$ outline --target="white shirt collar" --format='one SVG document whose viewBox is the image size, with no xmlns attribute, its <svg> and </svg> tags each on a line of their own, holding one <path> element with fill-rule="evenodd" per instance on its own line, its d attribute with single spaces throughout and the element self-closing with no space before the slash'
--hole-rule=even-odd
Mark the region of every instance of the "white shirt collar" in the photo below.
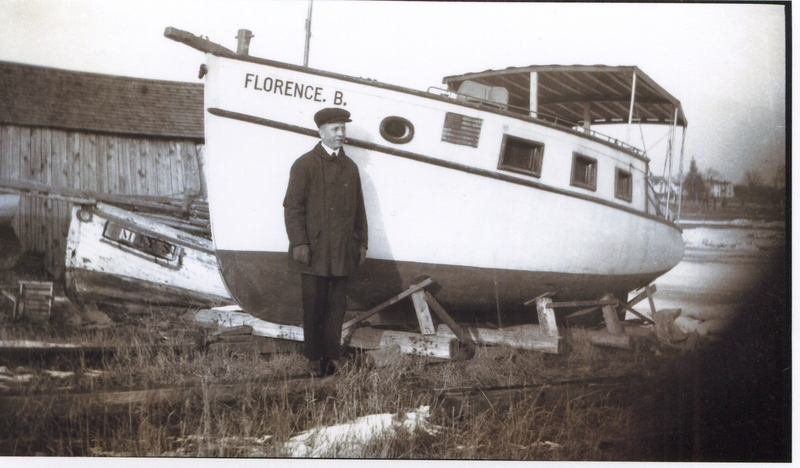
<svg viewBox="0 0 800 468">
<path fill-rule="evenodd" d="M 338 151 L 331 148 L 327 146 L 324 142 L 320 142 L 322 146 L 328 154 L 332 156 L 336 156 L 338 155 Z"/>
</svg>

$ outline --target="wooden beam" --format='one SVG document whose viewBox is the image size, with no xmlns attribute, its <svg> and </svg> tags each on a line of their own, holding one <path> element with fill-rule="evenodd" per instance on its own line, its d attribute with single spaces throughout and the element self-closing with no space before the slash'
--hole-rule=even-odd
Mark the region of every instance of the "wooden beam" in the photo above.
<svg viewBox="0 0 800 468">
<path fill-rule="evenodd" d="M 570 336 L 572 340 L 582 340 L 587 339 L 592 344 L 598 346 L 612 347 L 622 349 L 631 349 L 631 335 L 624 333 L 614 334 L 610 333 L 606 330 L 593 330 L 578 328 L 570 329 Z"/>
<path fill-rule="evenodd" d="M 427 302 L 437 315 L 455 335 L 460 342 L 470 347 L 474 347 L 474 343 L 471 337 L 466 333 L 463 330 L 449 315 L 441 305 L 430 292 L 425 291 L 425 299 Z"/>
<path fill-rule="evenodd" d="M 471 327 L 464 327 L 464 331 L 474 343 L 485 346 L 502 346 L 519 349 L 555 354 L 560 353 L 562 344 L 560 336 L 544 335 L 538 325 L 527 325 L 510 327 L 503 329 L 494 329 Z M 452 330 L 444 324 L 440 324 L 437 328 L 437 335 L 444 337 L 456 337 Z"/>
<path fill-rule="evenodd" d="M 549 297 L 542 297 L 536 300 L 536 308 L 540 327 L 544 335 L 551 336 L 558 336 L 558 330 L 556 324 L 555 316 L 552 307 L 548 307 L 552 304 L 552 299 Z"/>
<path fill-rule="evenodd" d="M 188 32 L 172 27 L 167 27 L 164 32 L 164 36 L 177 42 L 185 44 L 197 50 L 222 56 L 235 57 L 236 55 L 233 51 L 199 36 L 196 36 Z"/>
<path fill-rule="evenodd" d="M 656 291 L 651 291 L 651 289 L 650 288 L 646 288 L 645 292 L 651 309 L 651 313 L 655 320 L 656 309 L 652 296 L 652 294 Z"/>
<path fill-rule="evenodd" d="M 598 306 L 594 306 L 596 307 L 591 307 L 579 310 L 568 315 L 564 318 L 567 319 L 582 316 L 592 312 L 598 309 Z"/>
<path fill-rule="evenodd" d="M 619 318 L 616 312 L 615 305 L 607 304 L 602 309 L 604 318 L 608 332 L 616 335 L 625 333 L 620 323 Z M 613 298 L 613 295 L 605 295 L 604 298 L 606 302 L 612 300 L 606 298 Z"/>
<path fill-rule="evenodd" d="M 529 300 L 524 303 L 524 306 L 529 306 L 535 303 L 538 299 L 543 298 L 550 298 L 554 297 L 555 293 L 555 292 L 551 291 L 548 291 L 534 298 Z"/>
<path fill-rule="evenodd" d="M 646 322 L 651 323 L 651 324 L 655 323 L 653 320 L 645 316 L 627 305 L 623 305 L 624 308 Z"/>
<path fill-rule="evenodd" d="M 644 291 L 639 294 L 629 301 L 627 302 L 627 306 L 631 307 L 637 304 L 646 298 L 648 294 L 648 289 L 651 295 L 656 292 L 657 288 L 655 284 L 647 286 Z"/>
<path fill-rule="evenodd" d="M 604 296 L 604 298 L 600 300 L 590 301 L 577 301 L 561 302 L 549 303 L 547 307 L 550 308 L 582 307 L 597 307 L 611 305 L 617 305 L 619 302 L 619 300 L 611 298 L 612 299 L 604 299 L 610 296 Z"/>
<path fill-rule="evenodd" d="M 406 290 L 399 294 L 371 309 L 358 315 L 354 318 L 344 323 L 342 328 L 345 330 L 373 315 L 389 306 L 394 304 L 416 292 L 420 291 L 434 283 L 432 279 L 429 278 L 416 285 L 413 285 Z"/>
<path fill-rule="evenodd" d="M 347 340 L 346 346 L 363 350 L 388 349 L 397 347 L 401 353 L 414 355 L 447 359 L 454 359 L 458 354 L 459 348 L 457 339 L 453 337 L 434 335 L 426 336 L 417 333 L 375 329 L 366 327 L 354 329 Z"/>
<path fill-rule="evenodd" d="M 411 298 L 414 306 L 421 332 L 424 335 L 435 335 L 436 331 L 432 321 L 428 304 L 425 299 L 425 290 L 420 290 L 411 294 Z"/>
</svg>

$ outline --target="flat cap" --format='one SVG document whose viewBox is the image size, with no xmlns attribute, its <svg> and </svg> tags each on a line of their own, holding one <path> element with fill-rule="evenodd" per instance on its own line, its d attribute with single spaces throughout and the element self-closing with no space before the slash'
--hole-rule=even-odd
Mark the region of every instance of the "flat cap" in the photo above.
<svg viewBox="0 0 800 468">
<path fill-rule="evenodd" d="M 351 122 L 350 116 L 351 114 L 346 110 L 339 108 L 325 108 L 314 114 L 314 120 L 318 127 L 320 127 L 325 124 L 332 123 Z"/>
</svg>

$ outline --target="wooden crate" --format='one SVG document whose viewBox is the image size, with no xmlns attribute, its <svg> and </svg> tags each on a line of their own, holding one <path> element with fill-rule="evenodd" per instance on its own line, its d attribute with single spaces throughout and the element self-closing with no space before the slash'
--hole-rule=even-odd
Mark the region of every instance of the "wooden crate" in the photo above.
<svg viewBox="0 0 800 468">
<path fill-rule="evenodd" d="M 29 281 L 19 281 L 19 293 L 16 306 L 15 316 L 16 320 L 25 317 L 31 321 L 42 322 L 49 320 L 53 299 L 53 282 Z"/>
</svg>

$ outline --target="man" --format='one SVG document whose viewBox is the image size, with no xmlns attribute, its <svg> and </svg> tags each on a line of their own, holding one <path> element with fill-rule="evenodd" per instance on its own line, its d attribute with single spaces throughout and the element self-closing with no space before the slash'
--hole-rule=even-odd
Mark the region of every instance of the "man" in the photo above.
<svg viewBox="0 0 800 468">
<path fill-rule="evenodd" d="M 296 160 L 291 169 L 289 182 L 283 205 L 287 232 L 290 241 L 289 254 L 290 269 L 301 274 L 304 336 L 305 346 L 304 353 L 309 362 L 309 372 L 316 377 L 333 374 L 338 368 L 343 318 L 345 313 L 347 279 L 365 260 L 368 242 L 366 215 L 358 167 L 344 152 L 343 144 L 346 138 L 345 123 L 351 122 L 350 113 L 340 108 L 325 108 L 313 115 L 322 140 L 313 149 Z"/>
</svg>

